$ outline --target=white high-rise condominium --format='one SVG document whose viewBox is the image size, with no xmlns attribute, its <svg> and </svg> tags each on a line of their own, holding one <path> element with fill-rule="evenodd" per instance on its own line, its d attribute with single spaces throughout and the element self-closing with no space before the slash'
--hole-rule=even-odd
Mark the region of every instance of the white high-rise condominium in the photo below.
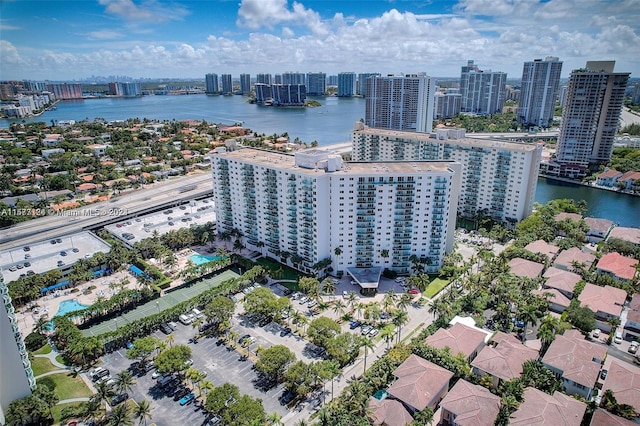
<svg viewBox="0 0 640 426">
<path fill-rule="evenodd" d="M 352 72 L 344 72 L 338 74 L 338 88 L 337 97 L 351 97 L 355 95 L 356 87 L 356 74 Z"/>
<path fill-rule="evenodd" d="M 209 73 L 205 75 L 205 90 L 206 94 L 216 94 L 220 93 L 219 87 L 218 76 L 217 74 L 213 73 Z"/>
<path fill-rule="evenodd" d="M 560 175 L 567 177 L 581 177 L 585 175 L 587 168 L 606 164 L 611 158 L 614 139 L 618 128 L 620 114 L 630 73 L 614 73 L 615 61 L 588 61 L 585 68 L 572 71 L 569 80 L 556 152 L 556 159 L 560 166 Z"/>
<path fill-rule="evenodd" d="M 271 74 L 265 73 L 258 73 L 256 77 L 256 83 L 267 84 L 269 85 L 273 83 Z"/>
<path fill-rule="evenodd" d="M 367 84 L 367 79 L 370 77 L 380 76 L 380 73 L 359 73 L 358 75 L 357 90 L 357 95 L 360 96 L 366 96 Z"/>
<path fill-rule="evenodd" d="M 480 70 L 471 59 L 467 65 L 462 67 L 461 76 L 460 92 L 462 96 L 462 102 L 461 111 L 471 113 L 485 115 L 497 113 L 501 113 L 505 101 L 506 91 L 506 84 L 507 74 L 503 72 L 493 72 L 490 70 L 485 71 Z"/>
<path fill-rule="evenodd" d="M 445 160 L 462 163 L 461 189 L 458 204 L 458 211 L 461 216 L 471 218 L 479 214 L 489 216 L 497 220 L 512 224 L 528 216 L 532 211 L 542 150 L 542 145 L 467 138 L 464 129 L 437 129 L 433 135 L 368 128 L 356 122 L 356 128 L 352 133 L 352 159 L 356 161 Z"/>
<path fill-rule="evenodd" d="M 367 91 L 365 107 L 365 124 L 371 127 L 387 129 L 421 132 L 426 133 L 431 132 L 433 123 L 435 81 L 426 75 L 409 75 L 401 76 L 371 77 L 367 79 Z"/>
<path fill-rule="evenodd" d="M 250 74 L 241 74 L 240 77 L 240 90 L 242 94 L 242 95 L 246 96 L 250 94 L 251 90 L 251 78 Z"/>
<path fill-rule="evenodd" d="M 221 76 L 222 88 L 222 93 L 225 95 L 229 95 L 233 94 L 233 90 L 232 75 L 230 74 L 222 74 Z"/>
<path fill-rule="evenodd" d="M 0 346 L 0 424 L 5 424 L 5 414 L 10 403 L 17 399 L 29 396 L 36 383 L 29 359 L 28 353 L 24 343 L 14 314 L 14 310 L 8 288 L 0 273 L 0 295 L 2 299 L 0 310 L 0 335 L 2 340 Z"/>
<path fill-rule="evenodd" d="M 277 152 L 249 149 L 227 152 L 223 148 L 211 155 L 214 199 L 218 234 L 239 236 L 248 248 L 279 259 L 305 272 L 318 272 L 319 265 L 331 266 L 335 275 L 351 274 L 362 287 L 377 287 L 377 277 L 362 278 L 360 273 L 387 268 L 403 273 L 410 272 L 416 259 L 421 259 L 427 271 L 436 271 L 441 267 L 444 254 L 452 249 L 456 207 L 459 189 L 460 164 L 453 162 L 407 161 L 344 163 L 341 156 L 317 149 L 301 151 L 294 156 Z"/>
<path fill-rule="evenodd" d="M 562 67 L 562 62 L 556 57 L 546 57 L 544 60 L 538 59 L 524 63 L 517 115 L 518 122 L 526 126 L 536 126 L 546 128 L 552 125 Z"/>
</svg>

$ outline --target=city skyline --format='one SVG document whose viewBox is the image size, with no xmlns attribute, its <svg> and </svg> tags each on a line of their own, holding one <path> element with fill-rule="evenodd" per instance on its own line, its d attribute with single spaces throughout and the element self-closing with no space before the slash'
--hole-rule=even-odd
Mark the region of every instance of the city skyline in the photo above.
<svg viewBox="0 0 640 426">
<path fill-rule="evenodd" d="M 637 75 L 640 70 L 640 9 L 634 1 L 621 2 L 562 0 L 538 1 L 474 0 L 420 2 L 416 1 L 332 2 L 313 0 L 294 2 L 286 0 L 244 0 L 237 2 L 98 0 L 74 2 L 37 2 L 5 2 L 1 2 L 0 79 L 73 80 L 95 75 L 129 75 L 134 78 L 203 78 L 206 73 L 231 74 L 236 78 L 242 73 L 323 72 L 330 76 L 345 72 L 415 73 L 424 72 L 433 77 L 457 77 L 469 58 L 488 70 L 506 72 L 510 78 L 520 78 L 523 62 L 555 55 L 564 62 L 562 78 L 589 60 L 615 60 L 619 69 Z"/>
</svg>

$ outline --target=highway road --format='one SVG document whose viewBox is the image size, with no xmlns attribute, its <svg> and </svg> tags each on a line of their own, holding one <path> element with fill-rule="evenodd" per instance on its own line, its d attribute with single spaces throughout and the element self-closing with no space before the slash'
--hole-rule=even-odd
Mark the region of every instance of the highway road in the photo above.
<svg viewBox="0 0 640 426">
<path fill-rule="evenodd" d="M 114 198 L 109 201 L 96 203 L 80 208 L 54 213 L 49 213 L 45 216 L 24 222 L 0 231 L 0 251 L 23 245 L 28 245 L 40 241 L 71 234 L 87 229 L 115 222 L 149 212 L 161 206 L 178 205 L 188 200 L 201 197 L 212 191 L 212 180 L 210 172 L 204 171 L 193 175 L 155 183 L 144 188 L 130 192 Z M 180 189 L 192 185 L 196 185 L 194 189 L 186 191 Z"/>
</svg>

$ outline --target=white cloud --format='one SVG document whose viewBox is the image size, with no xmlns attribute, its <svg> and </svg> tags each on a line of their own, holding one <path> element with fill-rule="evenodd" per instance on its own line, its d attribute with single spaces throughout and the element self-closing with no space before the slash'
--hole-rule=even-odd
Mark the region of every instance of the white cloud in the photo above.
<svg viewBox="0 0 640 426">
<path fill-rule="evenodd" d="M 287 0 L 242 0 L 238 13 L 237 25 L 247 27 L 253 29 L 258 29 L 261 27 L 272 28 L 277 25 L 283 23 L 292 23 L 308 27 L 314 34 L 327 35 L 327 27 L 321 20 L 319 14 L 311 9 L 305 8 L 303 4 L 297 2 L 293 2 L 292 8 L 288 9 Z"/>
<path fill-rule="evenodd" d="M 121 32 L 109 30 L 100 30 L 98 31 L 94 31 L 87 34 L 88 39 L 109 40 L 122 38 L 125 36 Z"/>
<path fill-rule="evenodd" d="M 145 21 L 158 23 L 173 20 L 183 19 L 189 12 L 184 6 L 177 4 L 173 4 L 165 5 L 153 0 L 144 1 L 141 5 L 137 5 L 133 0 L 99 0 L 100 4 L 106 6 L 105 10 L 107 13 L 115 15 L 129 21 Z"/>
</svg>

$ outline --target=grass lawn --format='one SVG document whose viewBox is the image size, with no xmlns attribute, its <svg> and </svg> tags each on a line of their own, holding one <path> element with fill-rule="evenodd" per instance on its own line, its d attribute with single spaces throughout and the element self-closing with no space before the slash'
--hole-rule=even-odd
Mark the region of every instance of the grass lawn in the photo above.
<svg viewBox="0 0 640 426">
<path fill-rule="evenodd" d="M 65 360 L 63 355 L 61 354 L 60 354 L 55 357 L 55 360 L 62 364 L 67 365 L 66 361 Z"/>
<path fill-rule="evenodd" d="M 293 280 L 297 280 L 305 275 L 285 265 L 279 263 L 273 260 L 262 257 L 255 262 L 265 267 L 269 271 L 269 275 L 274 279 Z"/>
<path fill-rule="evenodd" d="M 36 354 L 47 354 L 51 352 L 52 350 L 51 346 L 48 344 L 38 350 L 32 353 Z"/>
<path fill-rule="evenodd" d="M 52 409 L 52 413 L 54 418 L 54 425 L 62 424 L 61 423 L 62 410 L 67 407 L 70 407 L 77 406 L 83 403 L 80 402 L 74 402 L 70 403 L 64 404 L 54 406 Z"/>
<path fill-rule="evenodd" d="M 445 286 L 449 284 L 450 281 L 439 278 L 435 278 L 427 287 L 423 293 L 423 296 L 430 298 L 432 298 L 442 290 Z"/>
<path fill-rule="evenodd" d="M 31 366 L 35 377 L 45 373 L 52 371 L 59 370 L 60 368 L 52 364 L 48 358 L 38 357 L 34 357 L 31 361 Z"/>
<path fill-rule="evenodd" d="M 56 384 L 55 392 L 58 396 L 60 401 L 73 398 L 84 397 L 89 397 L 93 394 L 80 377 L 72 377 L 72 373 L 59 373 L 57 374 L 53 374 L 47 377 L 51 378 Z"/>
</svg>

